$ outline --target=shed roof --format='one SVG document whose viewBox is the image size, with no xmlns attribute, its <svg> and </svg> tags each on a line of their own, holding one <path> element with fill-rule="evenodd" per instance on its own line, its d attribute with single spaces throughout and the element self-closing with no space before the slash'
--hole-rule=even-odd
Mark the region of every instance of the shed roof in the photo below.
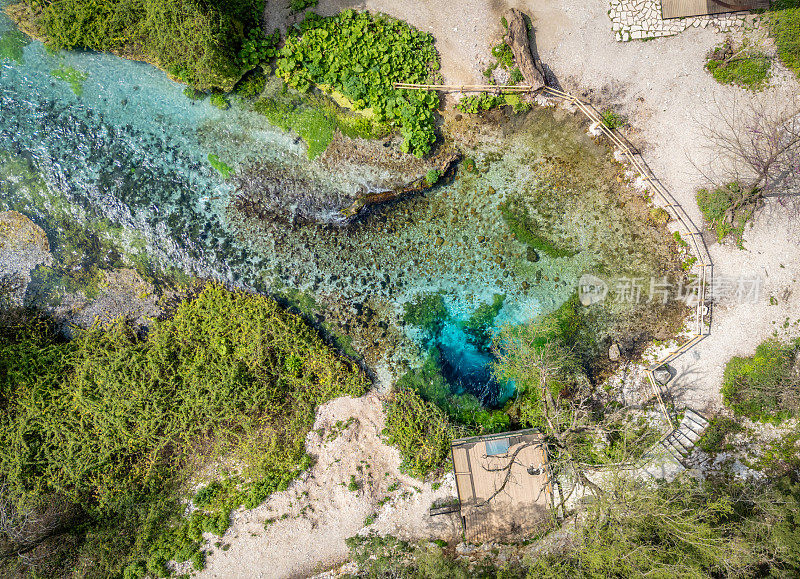
<svg viewBox="0 0 800 579">
<path fill-rule="evenodd" d="M 684 17 L 707 15 L 769 8 L 770 0 L 662 0 L 662 18 L 666 19 Z"/>
<path fill-rule="evenodd" d="M 515 432 L 454 440 L 451 448 L 463 523 L 467 541 L 480 542 L 504 536 L 525 534 L 547 517 L 547 512 L 552 500 L 552 488 L 545 445 L 543 436 L 533 429 Z"/>
</svg>

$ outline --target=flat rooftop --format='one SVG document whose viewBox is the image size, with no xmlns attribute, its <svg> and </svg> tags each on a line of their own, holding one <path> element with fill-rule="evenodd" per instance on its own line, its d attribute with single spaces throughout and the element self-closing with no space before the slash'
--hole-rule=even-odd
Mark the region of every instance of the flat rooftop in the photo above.
<svg viewBox="0 0 800 579">
<path fill-rule="evenodd" d="M 459 439 L 452 442 L 451 449 L 460 504 L 460 510 L 467 542 L 482 542 L 513 535 L 523 536 L 538 527 L 548 517 L 548 511 L 552 502 L 552 487 L 546 449 L 543 436 L 534 429 L 515 432 Z"/>
<path fill-rule="evenodd" d="M 769 8 L 770 0 L 662 0 L 662 18 L 666 19 L 744 11 Z"/>
</svg>

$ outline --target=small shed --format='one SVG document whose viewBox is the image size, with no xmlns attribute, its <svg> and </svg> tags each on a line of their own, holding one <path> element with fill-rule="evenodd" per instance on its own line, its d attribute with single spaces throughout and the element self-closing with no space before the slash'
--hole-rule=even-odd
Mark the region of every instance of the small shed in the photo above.
<svg viewBox="0 0 800 579">
<path fill-rule="evenodd" d="M 459 439 L 453 441 L 451 448 L 462 522 L 467 541 L 476 543 L 516 535 L 523 536 L 542 524 L 547 519 L 553 496 L 551 479 L 544 437 L 535 429 Z"/>
<path fill-rule="evenodd" d="M 686 17 L 708 15 L 770 8 L 770 0 L 662 0 L 662 18 L 666 19 Z"/>
</svg>

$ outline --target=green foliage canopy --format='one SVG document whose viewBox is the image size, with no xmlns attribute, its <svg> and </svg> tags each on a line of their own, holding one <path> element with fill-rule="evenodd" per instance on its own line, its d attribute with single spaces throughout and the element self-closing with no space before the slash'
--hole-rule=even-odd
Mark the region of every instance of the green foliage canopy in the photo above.
<svg viewBox="0 0 800 579">
<path fill-rule="evenodd" d="M 759 345 L 752 357 L 734 357 L 727 364 L 724 372 L 722 391 L 724 403 L 738 415 L 765 422 L 777 422 L 795 415 L 800 409 L 800 382 L 793 367 L 796 358 L 800 349 L 800 339 L 790 344 L 784 344 L 776 340 L 768 340 Z"/>
<path fill-rule="evenodd" d="M 253 507 L 310 465 L 304 443 L 319 404 L 341 395 L 361 396 L 367 388 L 367 379 L 355 365 L 339 357 L 302 319 L 281 309 L 273 300 L 208 284 L 198 296 L 179 305 L 171 319 L 154 322 L 146 339 L 141 339 L 121 320 L 106 328 L 94 327 L 69 342 L 56 342 L 39 328 L 0 335 L 0 449 L 0 481 L 7 490 L 4 499 L 33 504 L 51 497 L 64 497 L 94 519 L 87 536 L 100 537 L 90 558 L 103 558 L 102 552 L 114 551 L 100 575 L 111 576 L 127 550 L 157 559 L 194 555 L 185 547 L 199 540 L 202 530 L 224 531 L 230 510 L 243 503 Z M 242 469 L 238 481 L 226 483 L 237 491 L 219 504 L 211 517 L 199 513 L 165 539 L 158 539 L 170 529 L 169 519 L 181 511 L 169 505 L 194 466 L 220 455 L 233 456 Z"/>
<path fill-rule="evenodd" d="M 51 46 L 58 49 L 85 49 L 113 52 L 122 56 L 147 60 L 165 69 L 172 75 L 198 89 L 207 90 L 213 89 L 230 90 L 243 73 L 274 56 L 274 46 L 278 39 L 277 35 L 265 36 L 260 28 L 260 16 L 263 9 L 263 0 L 224 0 L 220 2 L 208 2 L 204 0 L 124 0 L 117 2 L 100 2 L 95 0 L 24 0 L 37 16 L 35 24 Z"/>
<path fill-rule="evenodd" d="M 289 35 L 276 63 L 276 74 L 303 93 L 315 85 L 332 88 L 344 94 L 357 110 L 371 109 L 379 122 L 386 122 L 399 127 L 404 138 L 402 150 L 420 157 L 428 153 L 435 141 L 435 120 L 432 112 L 439 106 L 438 96 L 432 92 L 394 89 L 394 82 L 425 83 L 439 66 L 438 56 L 433 46 L 433 39 L 429 34 L 417 31 L 405 23 L 382 16 L 347 10 L 335 16 L 324 18 L 310 12 L 295 32 Z"/>
</svg>

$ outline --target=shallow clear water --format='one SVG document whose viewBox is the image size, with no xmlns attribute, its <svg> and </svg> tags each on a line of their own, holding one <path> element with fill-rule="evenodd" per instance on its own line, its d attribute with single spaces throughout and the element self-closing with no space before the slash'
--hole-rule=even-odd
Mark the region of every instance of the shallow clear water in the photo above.
<svg viewBox="0 0 800 579">
<path fill-rule="evenodd" d="M 525 245 L 515 240 L 499 215 L 499 205 L 513 195 L 535 191 L 541 183 L 534 166 L 534 148 L 543 151 L 560 141 L 554 124 L 533 143 L 527 134 L 511 135 L 506 151 L 481 156 L 481 174 L 459 174 L 453 183 L 373 213 L 346 229 L 329 226 L 292 227 L 251 217 L 234 209 L 232 186 L 210 167 L 206 157 L 213 153 L 233 167 L 258 158 L 311 176 L 317 186 L 334 191 L 365 185 L 355 173 L 351 183 L 329 175 L 321 165 L 307 161 L 304 147 L 291 136 L 270 127 L 260 116 L 235 104 L 228 112 L 215 109 L 207 102 L 196 103 L 183 96 L 183 88 L 149 65 L 93 53 L 49 54 L 38 41 L 24 47 L 24 63 L 0 62 L 0 150 L 33 162 L 50 190 L 50 199 L 37 198 L 14 179 L 12 165 L 6 165 L 0 209 L 15 207 L 39 222 L 48 212 L 63 211 L 83 221 L 102 221 L 122 243 L 195 275 L 211 277 L 264 291 L 287 286 L 357 305 L 369 301 L 399 313 L 403 304 L 421 292 L 442 292 L 453 321 L 447 324 L 439 345 L 455 387 L 474 391 L 488 400 L 486 388 L 500 388 L 489 381 L 488 355 L 468 343 L 459 325 L 482 303 L 490 303 L 495 293 L 507 296 L 495 325 L 522 322 L 559 306 L 574 292 L 578 277 L 602 260 L 603 246 L 592 218 L 574 228 L 581 251 L 574 257 L 530 262 Z M 67 83 L 52 76 L 50 71 L 69 66 L 86 74 L 80 98 Z M 0 12 L 0 35 L 14 26 Z"/>
</svg>

